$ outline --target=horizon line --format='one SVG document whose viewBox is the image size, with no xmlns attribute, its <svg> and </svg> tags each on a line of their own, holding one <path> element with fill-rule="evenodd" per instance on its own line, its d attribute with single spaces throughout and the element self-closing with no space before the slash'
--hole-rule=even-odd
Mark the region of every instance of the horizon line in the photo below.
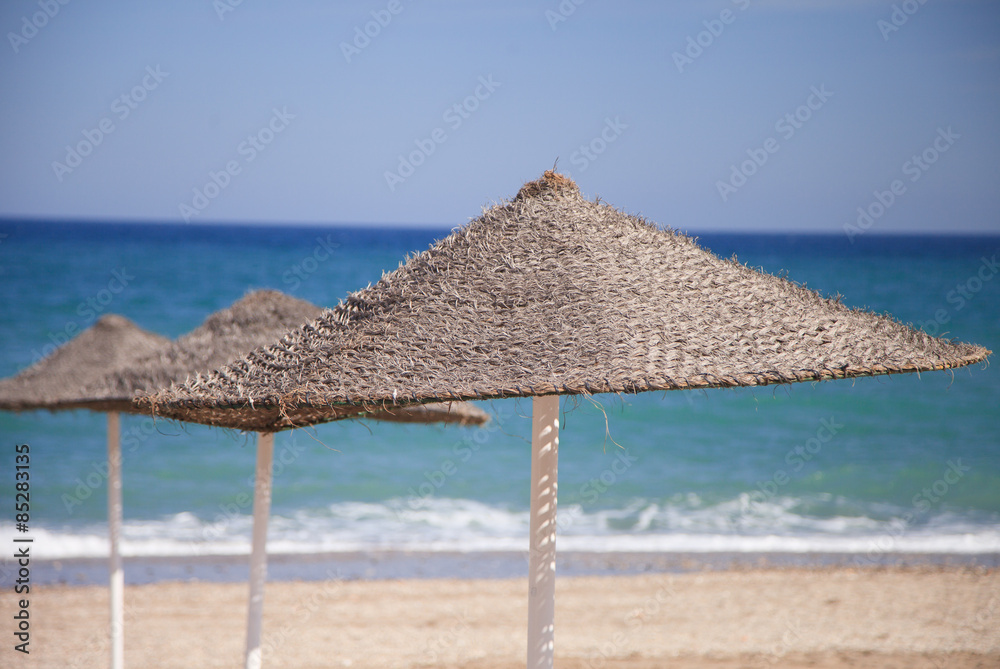
<svg viewBox="0 0 1000 669">
<path fill-rule="evenodd" d="M 416 222 L 366 221 L 333 221 L 327 222 L 305 221 L 215 220 L 186 223 L 167 219 L 74 217 L 0 214 L 0 225 L 23 223 L 53 224 L 169 226 L 200 228 L 219 227 L 236 227 L 275 228 L 285 227 L 306 228 L 372 228 L 406 230 L 452 230 L 462 226 L 474 219 L 457 224 Z M 829 230 L 795 227 L 784 228 L 776 227 L 742 228 L 730 227 L 681 228 L 674 226 L 663 226 L 658 227 L 676 230 L 689 234 L 750 234 L 773 235 L 812 235 L 837 236 L 845 234 L 842 230 Z M 895 229 L 866 231 L 865 236 L 964 236 L 995 237 L 1000 236 L 1000 230 L 993 231 L 973 228 L 963 229 L 929 230 L 918 228 Z"/>
</svg>

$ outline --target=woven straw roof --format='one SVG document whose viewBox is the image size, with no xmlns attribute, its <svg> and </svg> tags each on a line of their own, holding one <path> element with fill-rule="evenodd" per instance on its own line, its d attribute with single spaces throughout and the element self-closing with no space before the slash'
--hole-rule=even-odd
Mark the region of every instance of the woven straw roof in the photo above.
<svg viewBox="0 0 1000 669">
<path fill-rule="evenodd" d="M 87 386 L 84 405 L 95 410 L 137 411 L 131 400 L 136 393 L 151 392 L 187 378 L 197 372 L 211 370 L 276 339 L 289 330 L 318 316 L 324 309 L 310 303 L 273 290 L 251 291 L 227 308 L 212 313 L 194 330 L 143 356 L 112 367 L 105 376 Z"/>
<path fill-rule="evenodd" d="M 164 340 L 163 344 L 141 356 L 133 357 L 107 367 L 104 375 L 99 376 L 78 393 L 74 406 L 96 410 L 133 412 L 138 411 L 132 400 L 136 394 L 145 394 L 185 380 L 197 372 L 215 369 L 259 347 L 272 342 L 288 331 L 319 316 L 324 310 L 320 307 L 274 290 L 261 290 L 251 292 L 227 308 L 213 313 L 197 328 L 173 341 Z M 380 412 L 365 417 L 400 422 L 446 422 L 470 425 L 486 423 L 490 417 L 479 408 L 463 403 L 430 407 L 397 408 L 391 413 Z M 317 415 L 313 422 L 322 422 L 344 415 L 326 412 L 327 416 Z M 359 407 L 352 414 L 362 412 Z"/>
<path fill-rule="evenodd" d="M 664 230 L 598 201 L 584 200 L 574 182 L 551 171 L 523 187 L 513 200 L 496 205 L 471 222 L 309 324 L 223 368 L 147 397 L 143 404 L 161 415 L 246 429 L 268 430 L 309 423 L 320 410 L 350 410 L 350 405 L 387 406 L 400 403 L 530 396 L 745 386 L 953 368 L 984 360 L 990 352 L 982 347 L 935 338 L 885 316 L 850 308 L 791 282 L 715 256 L 681 233 Z"/>
<path fill-rule="evenodd" d="M 80 400 L 88 396 L 83 389 L 102 378 L 110 368 L 129 364 L 158 350 L 169 343 L 168 339 L 140 328 L 127 318 L 112 313 L 101 317 L 90 327 L 43 359 L 16 375 L 0 381 L 0 409 L 15 411 L 39 409 L 78 409 Z"/>
</svg>

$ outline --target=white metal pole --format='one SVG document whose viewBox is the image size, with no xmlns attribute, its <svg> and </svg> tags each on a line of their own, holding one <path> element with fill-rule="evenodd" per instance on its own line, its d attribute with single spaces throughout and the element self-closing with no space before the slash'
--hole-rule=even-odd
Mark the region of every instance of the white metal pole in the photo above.
<svg viewBox="0 0 1000 669">
<path fill-rule="evenodd" d="M 124 618 L 124 605 L 123 598 L 124 584 L 122 560 L 120 552 L 120 543 L 123 512 L 122 507 L 121 455 L 120 446 L 120 420 L 118 412 L 107 412 L 108 463 L 108 507 L 110 550 L 110 621 L 111 665 L 112 669 L 122 669 L 124 665 L 124 642 L 123 638 Z"/>
<path fill-rule="evenodd" d="M 273 447 L 274 433 L 259 433 L 258 439 L 253 510 L 254 514 L 253 523 L 252 548 L 250 564 L 250 587 L 245 664 L 245 669 L 260 669 L 262 662 L 261 644 L 263 603 L 267 568 L 266 539 L 271 499 Z"/>
<path fill-rule="evenodd" d="M 558 440 L 559 423 L 559 395 L 533 397 L 529 567 L 529 599 L 527 669 L 549 669 L 553 667 L 554 645 L 556 532 Z"/>
</svg>

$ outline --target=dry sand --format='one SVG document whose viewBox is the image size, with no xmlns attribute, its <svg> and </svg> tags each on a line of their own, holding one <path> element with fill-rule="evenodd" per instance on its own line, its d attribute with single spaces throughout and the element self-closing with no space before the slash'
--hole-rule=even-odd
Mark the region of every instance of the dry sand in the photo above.
<svg viewBox="0 0 1000 669">
<path fill-rule="evenodd" d="M 1000 570 L 919 568 L 915 569 L 801 569 L 563 578 L 557 582 L 556 666 L 561 667 L 707 667 L 714 668 L 761 667 L 899 667 L 1000 667 Z M 264 666 L 291 668 L 348 667 L 461 667 L 488 669 L 525 666 L 526 580 L 443 580 L 286 582 L 268 583 L 265 604 Z M 241 667 L 247 592 L 246 585 L 193 582 L 126 587 L 126 666 L 147 668 Z M 0 594 L 0 609 L 5 627 L 0 667 L 106 667 L 108 663 L 106 587 L 33 586 L 30 598 L 31 636 L 29 657 L 14 651 L 11 643 L 16 597 L 9 589 Z"/>
</svg>

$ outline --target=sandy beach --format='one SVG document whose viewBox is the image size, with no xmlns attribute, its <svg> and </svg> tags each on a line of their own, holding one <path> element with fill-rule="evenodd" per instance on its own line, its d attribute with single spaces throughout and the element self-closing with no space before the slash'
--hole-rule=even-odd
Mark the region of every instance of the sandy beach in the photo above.
<svg viewBox="0 0 1000 669">
<path fill-rule="evenodd" d="M 737 570 L 654 575 L 562 578 L 557 583 L 556 661 L 559 667 L 815 667 L 1000 667 L 1000 573 L 993 568 L 918 568 Z M 264 666 L 299 668 L 340 667 L 461 667 L 488 669 L 524 666 L 527 582 L 523 579 L 414 579 L 410 580 L 271 582 L 265 595 Z M 166 582 L 126 587 L 126 665 L 145 668 L 239 667 L 243 650 L 247 587 L 239 583 Z M 107 588 L 96 586 L 32 586 L 30 657 L 14 651 L 9 634 L 1 655 L 4 667 L 107 667 Z M 0 593 L 0 609 L 10 628 L 17 601 L 11 590 Z"/>
</svg>

